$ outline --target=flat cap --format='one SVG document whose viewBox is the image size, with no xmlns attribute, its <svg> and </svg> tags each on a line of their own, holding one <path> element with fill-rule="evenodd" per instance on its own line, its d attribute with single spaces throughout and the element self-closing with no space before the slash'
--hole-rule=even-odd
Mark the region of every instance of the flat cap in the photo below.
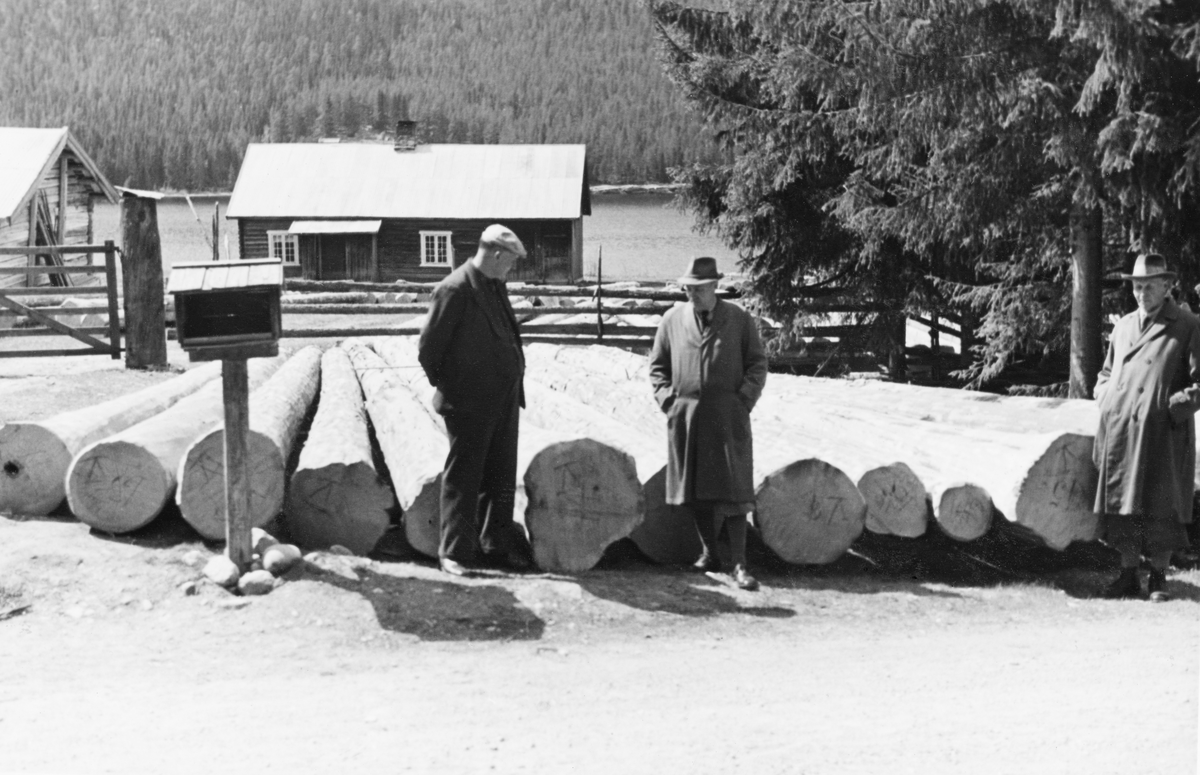
<svg viewBox="0 0 1200 775">
<path fill-rule="evenodd" d="M 493 246 L 502 248 L 516 254 L 523 258 L 528 254 L 523 244 L 516 234 L 508 228 L 499 224 L 492 224 L 485 229 L 480 238 L 480 244 Z"/>
</svg>

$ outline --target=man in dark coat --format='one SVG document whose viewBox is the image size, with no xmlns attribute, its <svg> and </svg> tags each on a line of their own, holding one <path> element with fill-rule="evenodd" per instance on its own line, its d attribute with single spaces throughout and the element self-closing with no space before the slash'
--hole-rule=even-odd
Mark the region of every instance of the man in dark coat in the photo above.
<svg viewBox="0 0 1200 775">
<path fill-rule="evenodd" d="M 659 325 L 650 358 L 650 377 L 657 401 L 668 418 L 668 463 L 666 475 L 666 502 L 691 510 L 703 549 L 694 568 L 711 572 L 720 569 L 715 547 L 722 526 L 729 541 L 734 581 L 743 589 L 755 589 L 759 584 L 747 571 L 745 554 L 746 514 L 754 509 L 753 455 L 750 413 L 764 388 L 768 364 L 753 317 L 737 305 L 717 298 L 716 289 L 720 275 L 714 258 L 694 258 L 688 273 L 679 279 L 690 301 L 667 312 Z"/>
<path fill-rule="evenodd" d="M 524 245 L 512 231 L 496 223 L 483 232 L 475 256 L 449 274 L 434 290 L 428 316 L 420 337 L 419 360 L 435 392 L 434 408 L 444 419 L 450 445 L 442 479 L 439 560 L 441 570 L 454 575 L 469 575 L 480 562 L 523 570 L 532 565 L 527 542 L 513 521 L 516 476 L 519 410 L 524 406 L 523 379 L 525 365 L 519 329 L 503 281 L 516 259 L 526 257 Z"/>
<path fill-rule="evenodd" d="M 1167 601 L 1165 573 L 1173 551 L 1187 546 L 1185 524 L 1191 521 L 1195 470 L 1195 413 L 1200 403 L 1200 320 L 1182 311 L 1168 294 L 1176 275 L 1168 270 L 1162 255 L 1150 254 L 1138 256 L 1132 273 L 1121 277 L 1131 280 L 1138 310 L 1119 319 L 1112 333 L 1107 357 L 1094 392 L 1100 408 L 1100 422 L 1095 441 L 1094 459 L 1100 473 L 1094 511 L 1103 515 L 1105 539 L 1121 553 L 1122 573 L 1104 592 L 1109 598 L 1141 597 L 1137 568 L 1143 555 L 1151 564 L 1148 586 L 1151 601 Z"/>
</svg>

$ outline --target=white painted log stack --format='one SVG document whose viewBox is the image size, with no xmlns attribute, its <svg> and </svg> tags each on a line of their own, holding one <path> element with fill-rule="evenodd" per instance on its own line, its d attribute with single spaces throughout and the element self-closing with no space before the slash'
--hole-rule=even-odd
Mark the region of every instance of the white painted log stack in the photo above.
<svg viewBox="0 0 1200 775">
<path fill-rule="evenodd" d="M 7 423 L 0 428 L 0 512 L 36 516 L 48 514 L 66 498 L 65 484 L 67 471 L 74 456 L 89 444 L 115 434 L 165 410 L 219 377 L 221 367 L 216 363 L 203 365 L 163 382 L 97 405 L 58 414 L 44 420 Z"/>
<path fill-rule="evenodd" d="M 286 468 L 297 433 L 316 396 L 319 384 L 321 352 L 316 346 L 308 346 L 296 352 L 266 381 L 249 395 L 249 428 L 246 451 L 250 496 L 249 523 L 251 527 L 263 527 L 282 512 L 286 487 Z M 179 463 L 175 498 L 184 519 L 203 537 L 212 541 L 225 538 L 225 434 L 223 423 L 196 438 L 187 449 Z"/>
<path fill-rule="evenodd" d="M 388 528 L 396 500 L 392 490 L 376 470 L 373 460 L 363 396 L 358 379 L 346 350 L 336 347 L 326 350 L 321 359 L 321 382 L 319 405 L 287 492 L 286 521 L 294 541 L 308 549 L 321 549 L 340 544 L 361 556 L 369 553 Z"/>
<path fill-rule="evenodd" d="M 214 380 L 159 414 L 86 447 L 73 459 L 66 476 L 67 499 L 73 514 L 82 521 L 98 529 L 113 533 L 129 532 L 147 524 L 159 514 L 175 491 L 179 462 L 187 448 L 195 439 L 223 421 L 224 409 L 221 381 Z M 257 388 L 277 370 L 287 357 L 282 355 L 274 358 L 251 359 L 248 364 L 250 390 Z"/>
<path fill-rule="evenodd" d="M 642 519 L 644 503 L 635 456 L 624 450 L 637 445 L 631 437 L 620 441 L 624 449 L 592 437 L 583 431 L 588 423 L 572 416 L 574 405 L 548 400 L 536 410 L 544 423 L 559 426 L 553 429 L 538 427 L 523 412 L 518 443 L 518 483 L 514 515 L 526 528 L 537 566 L 550 571 L 578 572 L 592 568 L 600 559 L 606 546 L 630 533 Z M 379 337 L 371 343 L 409 383 L 427 407 L 434 392 L 416 361 L 416 343 L 404 337 Z M 613 428 L 607 433 L 623 437 L 621 430 Z"/>
<path fill-rule="evenodd" d="M 409 385 L 413 370 L 393 367 L 362 340 L 343 342 L 362 388 L 367 411 L 375 428 L 375 433 L 386 463 L 398 503 L 403 511 L 406 537 L 412 548 L 430 557 L 437 557 L 440 538 L 440 496 L 442 471 L 449 447 L 442 422 Z"/>
</svg>

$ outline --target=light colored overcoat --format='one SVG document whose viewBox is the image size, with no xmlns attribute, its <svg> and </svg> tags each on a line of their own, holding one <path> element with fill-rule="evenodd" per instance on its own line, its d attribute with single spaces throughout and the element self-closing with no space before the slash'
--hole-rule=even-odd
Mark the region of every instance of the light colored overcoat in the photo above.
<svg viewBox="0 0 1200 775">
<path fill-rule="evenodd" d="M 763 391 L 768 364 L 753 317 L 737 305 L 718 299 L 708 327 L 702 331 L 691 302 L 676 306 L 665 314 L 658 328 L 650 358 L 650 376 L 656 399 L 668 418 L 668 465 L 666 475 L 666 501 L 676 505 L 702 500 L 750 503 L 754 500 L 752 432 L 749 414 Z"/>
<path fill-rule="evenodd" d="M 1143 332 L 1137 311 L 1122 317 L 1114 327 L 1105 363 L 1094 390 L 1101 414 L 1093 455 L 1100 474 L 1094 509 L 1099 514 L 1144 514 L 1158 518 L 1173 515 L 1182 522 L 1191 522 L 1195 461 L 1195 415 L 1200 399 L 1200 321 L 1168 299 Z"/>
</svg>

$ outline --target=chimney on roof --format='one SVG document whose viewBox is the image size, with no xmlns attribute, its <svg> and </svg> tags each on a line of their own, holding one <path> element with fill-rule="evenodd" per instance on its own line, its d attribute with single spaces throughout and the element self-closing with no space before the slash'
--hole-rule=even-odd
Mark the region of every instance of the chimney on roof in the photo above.
<svg viewBox="0 0 1200 775">
<path fill-rule="evenodd" d="M 405 152 L 414 151 L 418 145 L 417 134 L 417 122 L 409 120 L 398 120 L 396 126 L 396 130 L 394 142 L 394 152 Z"/>
</svg>

